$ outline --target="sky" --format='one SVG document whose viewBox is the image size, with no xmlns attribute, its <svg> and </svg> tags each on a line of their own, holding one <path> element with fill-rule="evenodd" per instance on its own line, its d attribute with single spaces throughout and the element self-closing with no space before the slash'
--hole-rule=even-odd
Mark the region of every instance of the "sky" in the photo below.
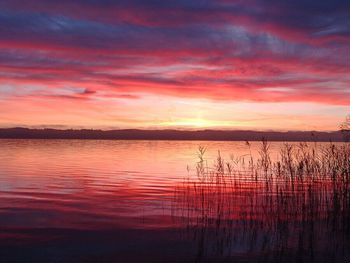
<svg viewBox="0 0 350 263">
<path fill-rule="evenodd" d="M 344 0 L 244 0 L 240 1 L 138 0 L 119 1 L 105 0 L 25 0 L 0 0 L 0 127 L 102 128 L 187 129 L 314 130 L 337 130 L 340 123 L 350 111 L 350 1 Z"/>
</svg>

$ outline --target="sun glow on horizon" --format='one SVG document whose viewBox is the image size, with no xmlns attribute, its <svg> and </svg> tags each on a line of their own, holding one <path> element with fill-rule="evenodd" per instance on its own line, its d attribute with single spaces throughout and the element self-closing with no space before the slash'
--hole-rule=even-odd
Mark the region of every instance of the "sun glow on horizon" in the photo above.
<svg viewBox="0 0 350 263">
<path fill-rule="evenodd" d="M 199 128 L 232 128 L 232 129 L 247 126 L 243 123 L 238 121 L 218 121 L 200 118 L 195 118 L 193 119 L 186 119 L 174 121 L 170 121 L 161 123 L 161 126 L 168 127 Z"/>
<path fill-rule="evenodd" d="M 189 98 L 139 93 L 135 93 L 133 98 L 125 97 L 104 99 L 100 100 L 98 91 L 95 95 L 87 100 L 74 100 L 58 97 L 39 97 L 2 100 L 0 104 L 0 127 L 11 127 L 15 126 L 75 128 L 80 127 L 98 129 L 122 129 L 127 128 L 150 129 L 176 128 L 185 129 L 203 129 L 207 128 L 218 129 L 283 130 L 337 130 L 339 123 L 344 119 L 344 112 L 350 110 L 349 106 L 337 106 L 303 102 L 291 103 L 277 103 L 236 101 L 236 102 L 205 99 Z"/>
</svg>

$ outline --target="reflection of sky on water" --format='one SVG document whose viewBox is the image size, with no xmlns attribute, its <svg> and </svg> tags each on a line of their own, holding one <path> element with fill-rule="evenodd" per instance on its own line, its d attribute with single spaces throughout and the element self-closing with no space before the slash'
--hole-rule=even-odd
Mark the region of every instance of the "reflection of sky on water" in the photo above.
<svg viewBox="0 0 350 263">
<path fill-rule="evenodd" d="M 218 255 L 222 255 L 254 261 L 262 253 L 273 254 L 272 247 L 279 241 L 289 249 L 300 240 L 314 240 L 314 252 L 321 251 L 329 246 L 330 237 L 335 238 L 339 245 L 346 245 L 346 234 L 341 240 L 339 232 L 332 230 L 330 223 L 320 219 L 313 222 L 313 228 L 311 232 L 308 224 L 302 225 L 298 222 L 280 222 L 277 228 L 267 226 L 274 222 L 274 213 L 268 214 L 262 188 L 241 180 L 238 190 L 233 192 L 232 201 L 224 210 L 231 213 L 230 221 L 222 221 L 219 229 L 213 224 L 205 225 L 190 220 L 202 220 L 196 213 L 186 214 L 186 208 L 175 202 L 174 190 L 183 187 L 183 183 L 188 173 L 186 167 L 190 165 L 190 174 L 194 175 L 198 146 L 202 145 L 207 147 L 206 157 L 209 166 L 213 164 L 219 150 L 222 157 L 228 160 L 234 152 L 235 157 L 247 155 L 250 151 L 245 142 L 121 141 L 87 141 L 1 140 L 0 164 L 0 256 L 12 251 L 17 254 L 18 245 L 30 244 L 27 253 L 40 261 L 52 256 L 46 249 L 54 249 L 67 262 L 77 262 L 71 259 L 76 254 L 85 259 L 88 247 L 97 258 L 99 253 L 109 253 L 106 262 L 113 262 L 122 255 L 131 260 L 136 260 L 133 254 L 137 251 L 145 251 L 145 257 L 160 259 L 161 254 L 171 262 L 178 262 L 181 258 L 192 259 L 201 254 L 200 260 L 211 259 L 215 260 Z M 254 203 L 254 220 L 241 217 L 240 213 L 249 207 L 252 194 Z M 277 156 L 282 143 L 271 143 L 271 156 Z M 254 157 L 258 156 L 259 143 L 251 143 L 251 152 Z M 338 262 L 349 258 L 349 250 L 345 248 L 343 255 Z M 46 250 L 42 255 L 44 259 L 34 256 L 42 249 Z M 157 253 L 157 248 L 150 249 L 149 242 L 163 250 Z M 319 253 L 317 258 L 323 257 L 328 260 L 330 256 Z M 338 249 L 331 248 L 332 253 L 338 257 Z M 201 211 L 194 201 L 191 205 Z M 200 249 L 204 249 L 206 253 L 199 254 Z M 278 236 L 279 240 L 270 240 Z M 282 230 L 286 229 L 287 237 Z M 18 263 L 24 260 L 20 257 Z"/>
</svg>

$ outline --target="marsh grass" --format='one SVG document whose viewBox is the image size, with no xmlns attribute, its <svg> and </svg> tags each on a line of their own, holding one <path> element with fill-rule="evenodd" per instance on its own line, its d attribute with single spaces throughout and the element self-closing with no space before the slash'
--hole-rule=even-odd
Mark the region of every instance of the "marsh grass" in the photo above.
<svg viewBox="0 0 350 263">
<path fill-rule="evenodd" d="M 286 143 L 281 148 L 277 158 L 272 161 L 269 142 L 262 140 L 257 159 L 252 157 L 250 143 L 246 142 L 250 155 L 239 157 L 231 156 L 229 161 L 224 160 L 219 152 L 213 165 L 209 165 L 205 157 L 206 148 L 199 147 L 195 174 L 189 173 L 182 184 L 176 188 L 173 209 L 174 218 L 181 220 L 186 226 L 186 235 L 190 235 L 198 244 L 196 261 L 198 262 L 209 256 L 229 257 L 238 252 L 250 256 L 257 254 L 261 255 L 260 261 L 275 262 L 285 261 L 290 262 L 325 262 L 329 261 L 342 262 L 349 258 L 350 222 L 350 144 L 337 145 L 330 143 L 326 146 L 304 143 L 298 145 Z"/>
</svg>

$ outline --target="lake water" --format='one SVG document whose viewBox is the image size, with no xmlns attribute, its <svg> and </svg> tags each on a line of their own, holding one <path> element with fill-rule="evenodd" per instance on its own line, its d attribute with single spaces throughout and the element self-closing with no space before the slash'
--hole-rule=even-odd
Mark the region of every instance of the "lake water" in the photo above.
<svg viewBox="0 0 350 263">
<path fill-rule="evenodd" d="M 0 140 L 0 262 L 216 262 L 220 261 L 229 262 L 278 262 L 279 256 L 268 254 L 276 248 L 266 247 L 261 249 L 264 239 L 257 232 L 254 237 L 259 240 L 254 243 L 241 239 L 230 239 L 230 248 L 220 247 L 213 250 L 214 243 L 210 248 L 202 246 L 203 239 L 218 235 L 214 229 L 200 229 L 203 238 L 198 240 L 198 228 L 191 232 L 183 214 L 174 212 L 174 194 L 176 187 L 182 184 L 187 175 L 195 172 L 198 146 L 207 147 L 206 156 L 209 164 L 215 160 L 219 150 L 222 157 L 226 159 L 236 156 L 258 155 L 259 143 L 252 142 L 250 150 L 244 142 L 151 141 L 67 140 Z M 333 236 L 323 228 L 324 232 L 312 237 L 322 240 L 317 247 L 312 248 L 314 255 L 308 255 L 311 248 L 296 252 L 287 245 L 285 251 L 290 262 L 315 261 L 348 262 L 350 249 L 346 234 L 340 242 L 338 234 Z M 326 254 L 323 247 L 327 245 L 326 238 L 334 238 L 339 241 Z M 279 153 L 282 143 L 271 143 L 271 157 L 274 158 Z M 314 223 L 311 227 L 317 229 L 322 228 L 323 224 Z M 244 231 L 258 231 L 250 229 Z"/>
</svg>

